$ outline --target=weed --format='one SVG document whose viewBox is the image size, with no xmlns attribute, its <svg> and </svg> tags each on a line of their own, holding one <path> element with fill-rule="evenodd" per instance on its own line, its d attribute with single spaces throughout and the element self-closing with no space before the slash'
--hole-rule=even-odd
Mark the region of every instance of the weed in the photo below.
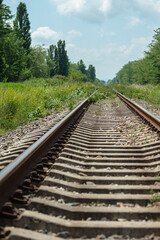
<svg viewBox="0 0 160 240">
<path fill-rule="evenodd" d="M 156 202 L 160 202 L 160 194 L 159 194 L 155 193 L 157 194 L 153 194 L 152 198 L 150 200 L 151 205 L 152 204 Z"/>
<path fill-rule="evenodd" d="M 148 141 L 148 137 L 146 135 L 145 139 L 145 143 L 149 142 Z"/>
<path fill-rule="evenodd" d="M 70 101 L 67 106 L 70 111 L 74 108 L 76 102 L 74 101 Z"/>
<path fill-rule="evenodd" d="M 154 190 L 150 190 L 150 194 L 155 194 Z"/>
<path fill-rule="evenodd" d="M 132 129 L 134 130 L 132 131 L 136 131 L 136 126 L 134 124 Z"/>
<path fill-rule="evenodd" d="M 41 107 L 36 108 L 34 111 L 28 113 L 28 119 L 29 121 L 33 121 L 38 119 L 42 117 L 43 117 L 43 111 Z"/>
<path fill-rule="evenodd" d="M 155 179 L 156 181 L 160 181 L 160 177 L 158 176 L 156 176 Z"/>
<path fill-rule="evenodd" d="M 149 84 L 144 86 L 134 84 L 132 85 L 127 85 L 117 84 L 114 88 L 121 93 L 130 98 L 141 99 L 145 100 L 145 101 L 150 103 L 154 105 L 155 106 L 160 107 L 160 84 L 156 86 Z"/>
<path fill-rule="evenodd" d="M 97 101 L 104 98 L 114 95 L 113 91 L 99 83 L 95 84 L 90 82 L 80 82 L 75 80 L 60 76 L 54 76 L 53 78 L 43 79 L 31 79 L 24 82 L 18 83 L 0 83 L 0 114 L 1 112 L 0 121 L 0 134 L 4 134 L 6 132 L 16 128 L 27 123 L 47 115 L 52 111 L 59 112 L 67 107 L 70 111 L 75 107 L 77 103 L 83 100 L 93 93 L 99 87 L 99 91 L 92 97 L 91 101 Z"/>
<path fill-rule="evenodd" d="M 145 216 L 145 220 L 148 221 L 149 220 L 147 216 Z"/>
<path fill-rule="evenodd" d="M 49 110 L 53 109 L 57 110 L 61 108 L 62 102 L 60 99 L 56 98 L 51 98 L 51 97 L 47 99 L 44 103 L 44 107 Z"/>
<path fill-rule="evenodd" d="M 96 110 L 96 111 L 93 112 L 96 114 L 102 114 L 102 112 L 100 112 Z"/>
</svg>

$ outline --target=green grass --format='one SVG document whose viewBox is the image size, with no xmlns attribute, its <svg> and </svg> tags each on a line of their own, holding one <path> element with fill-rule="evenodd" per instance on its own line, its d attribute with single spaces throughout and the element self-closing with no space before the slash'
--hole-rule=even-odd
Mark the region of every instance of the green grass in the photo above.
<svg viewBox="0 0 160 240">
<path fill-rule="evenodd" d="M 155 106 L 160 107 L 160 85 L 150 85 L 152 84 L 144 85 L 135 85 L 137 84 L 129 85 L 124 85 L 118 84 L 114 86 L 115 89 L 126 96 L 130 98 L 133 98 L 142 99 L 149 103 L 153 104 Z"/>
<path fill-rule="evenodd" d="M 107 97 L 113 93 L 105 87 L 100 84 L 97 85 L 90 82 L 86 82 L 86 83 L 78 81 L 77 82 L 61 76 L 56 76 L 51 79 L 32 79 L 28 81 L 21 83 L 0 83 L 0 135 L 1 135 L 11 130 L 15 129 L 19 126 L 25 125 L 27 123 L 48 115 L 54 110 L 56 112 L 62 111 L 63 109 L 67 108 L 71 110 L 81 101 L 86 98 L 91 94 L 98 88 L 102 89 L 93 97 L 92 97 L 91 101 L 96 101 L 103 98 Z"/>
<path fill-rule="evenodd" d="M 150 204 L 152 204 L 156 202 L 160 202 L 160 194 L 158 193 L 154 193 L 154 191 L 151 191 L 151 194 L 153 194 L 152 198 L 150 200 Z"/>
<path fill-rule="evenodd" d="M 110 98 L 115 98 L 116 96 L 115 92 L 113 92 L 113 90 L 107 87 L 102 86 L 104 87 L 99 88 L 99 90 L 95 92 L 95 94 L 88 100 L 91 102 L 95 102 L 103 99 Z"/>
</svg>

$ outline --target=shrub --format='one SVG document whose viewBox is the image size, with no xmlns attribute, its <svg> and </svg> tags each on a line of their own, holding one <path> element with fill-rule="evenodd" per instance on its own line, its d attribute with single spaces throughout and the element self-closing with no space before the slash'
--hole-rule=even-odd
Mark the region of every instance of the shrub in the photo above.
<svg viewBox="0 0 160 240">
<path fill-rule="evenodd" d="M 48 115 L 49 111 L 60 111 L 67 107 L 71 110 L 82 100 L 86 98 L 95 91 L 96 88 L 100 86 L 89 82 L 77 82 L 67 78 L 58 75 L 54 77 L 46 79 L 34 79 L 28 80 L 24 82 L 18 83 L 0 83 L 0 110 L 1 114 L 0 119 L 0 134 L 5 132 L 16 128 L 19 126 L 35 120 L 44 116 Z M 98 99 L 102 99 L 111 94 L 107 93 L 108 89 L 104 88 L 102 92 L 96 94 L 94 101 Z"/>
</svg>

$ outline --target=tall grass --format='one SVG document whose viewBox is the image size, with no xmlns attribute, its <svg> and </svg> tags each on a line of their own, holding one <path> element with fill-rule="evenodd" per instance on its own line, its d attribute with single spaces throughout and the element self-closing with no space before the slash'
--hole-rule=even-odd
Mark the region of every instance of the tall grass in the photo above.
<svg viewBox="0 0 160 240">
<path fill-rule="evenodd" d="M 97 87 L 101 87 L 89 82 L 87 83 L 72 81 L 64 77 L 57 76 L 51 79 L 34 79 L 20 83 L 0 83 L 0 135 L 6 132 L 16 128 L 19 126 L 35 120 L 45 116 L 51 113 L 51 111 L 60 111 L 66 108 L 72 109 L 80 101 L 84 99 L 94 92 Z M 102 93 L 103 97 L 104 98 L 106 94 Z"/>
<path fill-rule="evenodd" d="M 133 98 L 142 99 L 154 105 L 155 106 L 160 107 L 160 85 L 153 85 L 149 84 L 145 85 L 135 85 L 137 84 L 129 85 L 125 85 L 117 84 L 115 87 L 119 92 L 130 98 Z"/>
</svg>

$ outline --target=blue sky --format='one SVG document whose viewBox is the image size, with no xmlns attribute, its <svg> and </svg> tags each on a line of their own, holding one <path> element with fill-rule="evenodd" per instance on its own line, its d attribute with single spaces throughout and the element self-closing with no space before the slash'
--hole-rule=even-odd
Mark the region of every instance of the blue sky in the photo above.
<svg viewBox="0 0 160 240">
<path fill-rule="evenodd" d="M 50 44 L 56 44 L 59 39 L 66 41 L 66 47 L 70 61 L 73 62 L 77 62 L 82 58 L 88 68 L 89 64 L 95 65 L 97 77 L 102 80 L 112 79 L 124 64 L 130 61 L 142 58 L 149 43 L 151 43 L 155 30 L 160 27 L 160 0 L 21 0 L 26 3 L 31 23 L 32 41 L 32 46 L 44 44 L 47 48 Z M 4 0 L 4 4 L 10 6 L 12 13 L 16 14 L 16 9 L 20 1 L 18 0 Z"/>
</svg>

